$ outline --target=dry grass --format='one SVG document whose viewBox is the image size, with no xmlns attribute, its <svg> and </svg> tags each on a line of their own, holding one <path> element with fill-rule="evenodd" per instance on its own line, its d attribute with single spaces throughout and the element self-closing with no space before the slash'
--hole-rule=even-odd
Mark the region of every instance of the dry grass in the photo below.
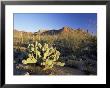
<svg viewBox="0 0 110 88">
<path fill-rule="evenodd" d="M 71 32 L 65 33 L 63 31 L 63 33 L 56 35 L 38 35 L 27 37 L 26 36 L 22 38 L 20 36 L 15 38 L 14 39 L 14 48 L 16 49 L 20 48 L 21 51 L 20 51 L 22 54 L 22 51 L 26 51 L 27 46 L 31 38 L 33 42 L 37 41 L 41 43 L 41 44 L 44 43 L 48 43 L 50 47 L 51 46 L 56 47 L 59 52 L 60 50 L 61 56 L 60 55 L 61 59 L 61 60 L 65 61 L 66 65 L 71 67 L 72 66 L 77 67 L 77 68 L 82 70 L 83 69 L 84 71 L 88 71 L 93 74 L 96 74 L 97 72 L 97 37 L 92 35 L 91 34 L 81 30 L 76 30 Z M 30 69 L 36 72 L 32 72 L 35 74 L 39 74 L 39 72 L 41 72 L 40 74 L 44 74 L 45 72 L 42 73 L 42 69 L 41 71 L 40 67 L 32 69 L 34 68 L 30 66 L 28 66 L 28 69 Z M 86 61 L 82 60 L 85 59 Z M 23 39 L 23 41 L 20 40 Z M 78 61 L 81 60 L 83 61 Z M 88 64 L 89 63 L 91 64 Z M 82 65 L 83 64 L 85 65 Z"/>
</svg>

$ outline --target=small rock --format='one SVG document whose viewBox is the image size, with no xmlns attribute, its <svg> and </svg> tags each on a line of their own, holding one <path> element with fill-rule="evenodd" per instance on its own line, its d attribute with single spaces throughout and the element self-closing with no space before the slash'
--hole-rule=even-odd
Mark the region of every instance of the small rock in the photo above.
<svg viewBox="0 0 110 88">
<path fill-rule="evenodd" d="M 29 72 L 25 72 L 27 73 L 24 73 L 24 75 L 29 75 Z"/>
</svg>

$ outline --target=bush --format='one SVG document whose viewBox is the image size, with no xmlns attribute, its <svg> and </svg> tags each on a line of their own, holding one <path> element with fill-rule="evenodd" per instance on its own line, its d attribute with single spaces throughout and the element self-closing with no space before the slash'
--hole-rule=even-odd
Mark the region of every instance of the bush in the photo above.
<svg viewBox="0 0 110 88">
<path fill-rule="evenodd" d="M 53 68 L 54 65 L 64 66 L 65 64 L 66 63 L 62 63 L 58 61 L 60 54 L 60 52 L 55 49 L 57 48 L 49 47 L 48 44 L 44 43 L 44 45 L 42 45 L 36 41 L 35 44 L 32 43 L 28 45 L 28 54 L 29 52 L 28 57 L 26 60 L 22 60 L 23 65 L 24 64 L 27 64 L 32 63 L 30 64 L 35 63 L 36 63 L 45 68 L 43 69 L 45 70 Z"/>
</svg>

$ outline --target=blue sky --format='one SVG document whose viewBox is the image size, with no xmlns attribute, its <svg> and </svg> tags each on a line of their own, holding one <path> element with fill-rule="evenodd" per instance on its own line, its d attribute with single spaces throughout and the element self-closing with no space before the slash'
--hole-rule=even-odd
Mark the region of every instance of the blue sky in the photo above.
<svg viewBox="0 0 110 88">
<path fill-rule="evenodd" d="M 31 32 L 36 32 L 36 31 L 45 29 L 50 30 L 54 29 L 57 30 L 65 26 L 71 27 L 72 28 L 82 28 L 87 30 L 88 28 L 89 32 L 92 32 L 96 34 L 97 30 L 97 14 L 95 13 L 15 13 L 14 16 L 14 29 L 26 31 Z"/>
</svg>

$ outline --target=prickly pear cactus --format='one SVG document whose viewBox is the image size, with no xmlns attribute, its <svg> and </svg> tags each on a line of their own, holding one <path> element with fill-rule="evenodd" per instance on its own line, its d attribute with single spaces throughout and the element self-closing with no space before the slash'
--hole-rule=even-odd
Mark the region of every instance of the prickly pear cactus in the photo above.
<svg viewBox="0 0 110 88">
<path fill-rule="evenodd" d="M 34 44 L 29 44 L 28 47 L 29 54 L 30 53 L 34 52 Z"/>
<path fill-rule="evenodd" d="M 66 64 L 64 63 L 58 62 L 59 56 L 60 56 L 60 52 L 55 49 L 57 48 L 49 47 L 48 44 L 44 43 L 46 44 L 42 45 L 36 41 L 35 44 L 29 44 L 28 49 L 29 53 L 29 57 L 28 55 L 29 59 L 28 57 L 27 59 L 22 61 L 23 64 L 34 63 L 40 63 L 41 66 L 45 68 L 42 69 L 45 70 L 53 68 L 54 65 L 64 66 Z"/>
<path fill-rule="evenodd" d="M 36 60 L 33 55 L 29 54 L 28 57 L 30 57 L 25 60 L 22 60 L 22 63 L 25 64 L 32 63 L 36 63 L 37 62 L 37 58 Z"/>
</svg>

